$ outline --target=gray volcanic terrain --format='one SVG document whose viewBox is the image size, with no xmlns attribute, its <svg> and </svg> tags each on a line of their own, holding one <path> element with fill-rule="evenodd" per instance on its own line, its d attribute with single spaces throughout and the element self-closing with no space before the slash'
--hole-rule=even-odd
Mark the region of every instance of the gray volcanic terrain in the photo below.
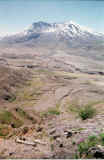
<svg viewBox="0 0 104 160">
<path fill-rule="evenodd" d="M 54 23 L 36 22 L 31 25 L 28 29 L 20 33 L 8 36 L 1 38 L 0 43 L 0 56 L 2 57 L 15 59 L 16 58 L 26 58 L 31 60 L 33 65 L 45 65 L 45 67 L 61 69 L 68 71 L 68 70 L 73 72 L 74 71 L 91 72 L 103 72 L 104 64 L 103 65 L 104 55 L 104 34 L 94 32 L 71 21 L 67 23 L 59 23 L 61 24 Z"/>
<path fill-rule="evenodd" d="M 67 71 L 74 71 L 89 72 L 94 73 L 99 72 L 103 72 L 104 64 L 103 65 L 104 55 L 104 34 L 98 33 L 93 32 L 73 22 L 63 23 L 59 24 L 55 23 L 35 22 L 26 30 L 20 33 L 14 35 L 6 36 L 0 40 L 0 56 L 2 57 L 14 59 L 16 58 L 19 59 L 24 58 L 30 60 L 33 66 L 42 65 L 46 67 L 51 68 L 63 69 Z"/>
<path fill-rule="evenodd" d="M 73 22 L 63 23 L 55 23 L 35 22 L 27 29 L 20 33 L 3 37 L 0 38 L 0 158 L 20 158 L 51 159 L 49 158 L 56 159 L 94 158 L 104 159 L 104 34 L 94 32 Z"/>
</svg>

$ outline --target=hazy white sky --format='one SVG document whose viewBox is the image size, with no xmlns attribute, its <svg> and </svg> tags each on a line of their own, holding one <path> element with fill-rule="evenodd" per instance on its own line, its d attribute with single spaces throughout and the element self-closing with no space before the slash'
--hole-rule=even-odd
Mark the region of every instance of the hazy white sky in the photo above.
<svg viewBox="0 0 104 160">
<path fill-rule="evenodd" d="M 102 0 L 0 0 L 0 33 L 10 33 L 19 32 L 36 21 L 55 22 L 66 22 L 71 20 L 81 25 L 88 26 L 86 27 L 92 28 L 96 31 L 100 32 L 104 32 L 104 1 Z"/>
</svg>

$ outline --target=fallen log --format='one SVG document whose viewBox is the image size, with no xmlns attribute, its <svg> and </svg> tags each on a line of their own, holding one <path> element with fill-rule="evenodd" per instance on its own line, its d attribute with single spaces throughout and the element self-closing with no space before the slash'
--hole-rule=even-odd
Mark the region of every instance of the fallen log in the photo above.
<svg viewBox="0 0 104 160">
<path fill-rule="evenodd" d="M 17 137 L 16 142 L 19 143 L 29 145 L 31 145 L 35 147 L 36 145 L 36 143 L 34 142 L 28 141 L 24 139 L 25 140 L 22 140 L 18 138 Z"/>
<path fill-rule="evenodd" d="M 23 139 L 19 138 L 17 138 L 16 141 L 18 143 L 30 145 L 36 146 L 37 142 L 39 144 L 46 145 L 46 143 L 44 142 L 39 141 L 41 140 L 37 140 L 29 141 L 24 138 Z"/>
<path fill-rule="evenodd" d="M 34 140 L 35 143 L 40 143 L 38 144 L 46 145 L 46 143 L 44 142 L 39 141 L 41 140 Z"/>
</svg>

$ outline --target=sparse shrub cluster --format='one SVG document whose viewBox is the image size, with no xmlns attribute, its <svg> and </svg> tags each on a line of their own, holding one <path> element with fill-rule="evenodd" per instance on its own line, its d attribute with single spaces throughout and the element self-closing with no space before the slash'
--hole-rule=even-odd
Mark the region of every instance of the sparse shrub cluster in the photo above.
<svg viewBox="0 0 104 160">
<path fill-rule="evenodd" d="M 20 127 L 23 123 L 21 120 L 16 118 L 11 112 L 7 111 L 1 111 L 0 114 L 0 123 L 3 124 L 11 125 L 13 128 L 16 128 Z"/>
<path fill-rule="evenodd" d="M 50 108 L 52 109 L 47 110 L 49 111 L 43 112 L 39 115 L 42 117 L 47 117 L 49 115 L 60 115 L 60 111 L 59 110 L 55 108 Z"/>
<path fill-rule="evenodd" d="M 95 107 L 94 109 L 91 105 L 87 105 L 85 106 L 81 108 L 80 108 L 79 112 L 79 116 L 80 116 L 82 120 L 87 120 L 85 119 L 92 118 L 95 114 L 96 112 Z"/>
<path fill-rule="evenodd" d="M 0 135 L 1 137 L 5 137 L 9 134 L 9 130 L 8 126 L 0 125 Z"/>
<path fill-rule="evenodd" d="M 60 104 L 56 104 L 56 106 L 52 108 L 49 108 L 47 111 L 40 113 L 41 118 L 42 117 L 47 117 L 49 115 L 60 115 L 61 114 L 60 109 Z"/>
<path fill-rule="evenodd" d="M 60 103 L 57 103 L 55 107 L 52 107 L 47 110 L 47 111 L 40 113 L 40 116 L 43 117 L 47 117 L 49 115 L 60 115 L 61 114 L 60 109 Z"/>
<path fill-rule="evenodd" d="M 21 108 L 17 107 L 19 108 L 16 108 L 15 110 L 19 115 L 20 116 L 23 118 L 27 119 L 31 121 L 33 122 L 31 123 L 36 123 L 37 121 L 35 118 L 26 112 Z"/>
<path fill-rule="evenodd" d="M 99 145 L 102 146 L 104 146 L 104 133 L 102 133 L 97 136 L 94 135 L 90 136 L 86 139 L 80 139 L 80 140 L 77 145 L 78 149 L 77 151 L 76 158 L 83 158 L 81 157 L 88 158 L 97 158 L 95 157 L 94 156 L 90 151 L 91 148 L 96 147 Z M 99 155 L 101 154 L 97 155 L 97 156 L 101 156 Z"/>
<path fill-rule="evenodd" d="M 50 109 L 48 112 L 48 114 L 56 115 L 60 115 L 60 111 L 56 109 L 52 108 L 54 109 Z"/>
<path fill-rule="evenodd" d="M 15 91 L 16 87 L 20 87 L 21 85 L 25 85 L 28 80 L 29 80 L 29 76 L 26 76 L 29 74 L 31 78 L 31 76 L 29 72 L 28 73 L 26 69 L 24 70 L 20 69 L 22 70 L 17 70 L 12 68 L 6 67 L 0 65 L 0 99 L 4 99 L 3 100 L 11 102 L 15 100 L 16 99 L 16 95 Z"/>
<path fill-rule="evenodd" d="M 83 106 L 84 105 L 80 105 L 76 103 L 73 103 L 69 105 L 69 110 L 76 113 L 77 115 L 78 113 L 78 116 L 83 120 L 87 120 L 85 119 L 91 118 L 96 114 L 96 110 L 93 106 L 92 104 L 88 104 Z"/>
</svg>

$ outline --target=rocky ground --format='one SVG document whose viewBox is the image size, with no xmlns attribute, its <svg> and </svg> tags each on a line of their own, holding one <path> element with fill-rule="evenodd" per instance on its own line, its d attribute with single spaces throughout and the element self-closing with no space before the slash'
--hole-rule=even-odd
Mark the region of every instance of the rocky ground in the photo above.
<svg viewBox="0 0 104 160">
<path fill-rule="evenodd" d="M 1 61 L 1 72 L 0 78 L 1 86 L 0 90 L 2 94 L 0 98 L 0 116 L 4 115 L 7 118 L 0 118 L 0 158 L 75 158 L 78 149 L 77 145 L 82 138 L 82 136 L 85 140 L 88 136 L 100 134 L 104 129 L 104 122 L 103 124 L 104 116 L 104 77 L 103 72 L 85 72 L 77 71 L 72 65 L 69 70 L 64 70 L 64 66 L 62 69 L 57 67 L 47 67 L 45 63 L 39 64 L 33 64 L 32 60 L 10 59 L 3 58 Z M 78 110 L 87 104 L 88 104 L 96 109 L 96 114 L 91 118 L 84 120 L 82 120 L 78 113 L 74 110 Z"/>
</svg>

